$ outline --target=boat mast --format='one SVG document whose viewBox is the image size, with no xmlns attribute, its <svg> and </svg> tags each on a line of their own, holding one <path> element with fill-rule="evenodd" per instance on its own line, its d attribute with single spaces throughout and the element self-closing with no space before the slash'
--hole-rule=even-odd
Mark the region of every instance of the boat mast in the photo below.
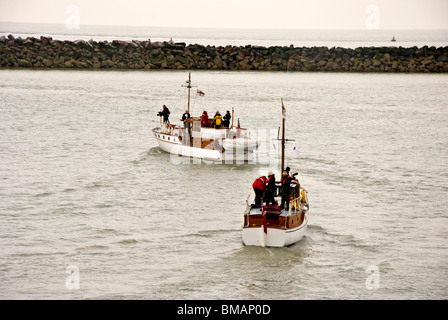
<svg viewBox="0 0 448 320">
<path fill-rule="evenodd" d="M 283 99 L 281 97 L 282 107 L 282 152 L 281 165 L 281 169 L 280 176 L 281 176 L 284 170 L 284 166 L 285 148 L 285 115 L 286 111 L 283 103 Z"/>
<path fill-rule="evenodd" d="M 189 71 L 189 78 L 187 87 L 188 89 L 188 100 L 187 104 L 188 108 L 188 114 L 190 111 L 190 97 L 191 81 L 191 74 Z"/>
</svg>

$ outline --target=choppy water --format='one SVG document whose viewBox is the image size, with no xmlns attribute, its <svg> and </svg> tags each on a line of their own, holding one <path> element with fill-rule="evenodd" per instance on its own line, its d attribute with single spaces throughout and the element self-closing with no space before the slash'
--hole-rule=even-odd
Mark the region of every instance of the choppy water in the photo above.
<svg viewBox="0 0 448 320">
<path fill-rule="evenodd" d="M 19 299 L 381 299 L 448 299 L 448 198 L 448 79 L 447 75 L 235 72 L 192 72 L 193 80 L 207 95 L 193 98 L 193 115 L 203 110 L 234 108 L 244 127 L 274 129 L 280 125 L 280 97 L 284 98 L 288 117 L 287 136 L 295 141 L 301 153 L 300 159 L 289 152 L 287 164 L 300 173 L 301 184 L 309 190 L 311 206 L 310 224 L 305 239 L 289 248 L 273 249 L 243 246 L 241 239 L 242 214 L 254 177 L 272 168 L 269 164 L 239 165 L 173 164 L 169 155 L 159 150 L 150 130 L 162 103 L 170 107 L 172 123 L 185 109 L 185 72 L 40 71 L 2 70 L 0 78 L 0 298 Z M 74 275 L 66 271 L 79 270 L 79 282 Z M 78 282 L 79 289 L 68 289 Z"/>
</svg>

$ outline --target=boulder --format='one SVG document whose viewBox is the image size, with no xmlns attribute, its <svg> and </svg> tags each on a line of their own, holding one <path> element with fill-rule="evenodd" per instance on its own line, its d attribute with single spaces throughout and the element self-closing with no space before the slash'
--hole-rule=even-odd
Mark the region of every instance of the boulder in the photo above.
<svg viewBox="0 0 448 320">
<path fill-rule="evenodd" d="M 319 60 L 321 61 L 318 61 L 316 65 L 321 68 L 323 67 L 328 63 L 324 60 Z"/>
<path fill-rule="evenodd" d="M 17 59 L 17 62 L 20 67 L 30 67 L 31 65 L 31 64 L 28 60 L 22 59 Z"/>
<path fill-rule="evenodd" d="M 223 67 L 223 63 L 222 59 L 218 56 L 215 56 L 214 60 L 213 61 L 216 66 L 218 69 L 222 69 Z"/>
<path fill-rule="evenodd" d="M 381 66 L 381 61 L 377 60 L 373 60 L 373 65 L 374 67 L 378 67 Z"/>
</svg>

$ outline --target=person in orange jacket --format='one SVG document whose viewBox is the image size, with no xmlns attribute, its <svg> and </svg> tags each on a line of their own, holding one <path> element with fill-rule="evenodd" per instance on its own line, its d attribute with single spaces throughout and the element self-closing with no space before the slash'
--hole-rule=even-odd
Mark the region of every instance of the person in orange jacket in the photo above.
<svg viewBox="0 0 448 320">
<path fill-rule="evenodd" d="M 262 204 L 262 202 L 263 194 L 266 189 L 266 182 L 267 180 L 265 176 L 261 176 L 256 179 L 255 180 L 252 186 L 255 193 L 255 202 L 253 206 L 253 208 L 260 208 Z"/>
</svg>

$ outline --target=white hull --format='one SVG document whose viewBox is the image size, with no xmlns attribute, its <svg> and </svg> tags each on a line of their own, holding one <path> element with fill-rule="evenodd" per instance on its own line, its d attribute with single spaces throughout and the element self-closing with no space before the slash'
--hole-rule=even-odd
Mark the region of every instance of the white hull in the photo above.
<svg viewBox="0 0 448 320">
<path fill-rule="evenodd" d="M 245 227 L 243 228 L 242 235 L 243 243 L 248 246 L 276 247 L 283 247 L 291 245 L 301 240 L 305 234 L 307 226 L 308 220 L 308 214 L 306 214 L 304 221 L 301 225 L 293 229 L 281 229 L 271 228 L 267 227 L 267 233 L 264 232 L 263 226 L 255 228 Z"/>
<path fill-rule="evenodd" d="M 182 143 L 178 135 L 167 134 L 159 131 L 153 130 L 153 133 L 161 150 L 171 154 L 185 157 L 196 158 L 218 162 L 228 163 L 237 161 L 248 162 L 253 161 L 253 151 L 259 146 L 257 141 L 245 138 L 227 139 L 223 139 L 222 141 L 223 150 L 196 147 L 182 144 Z"/>
</svg>

